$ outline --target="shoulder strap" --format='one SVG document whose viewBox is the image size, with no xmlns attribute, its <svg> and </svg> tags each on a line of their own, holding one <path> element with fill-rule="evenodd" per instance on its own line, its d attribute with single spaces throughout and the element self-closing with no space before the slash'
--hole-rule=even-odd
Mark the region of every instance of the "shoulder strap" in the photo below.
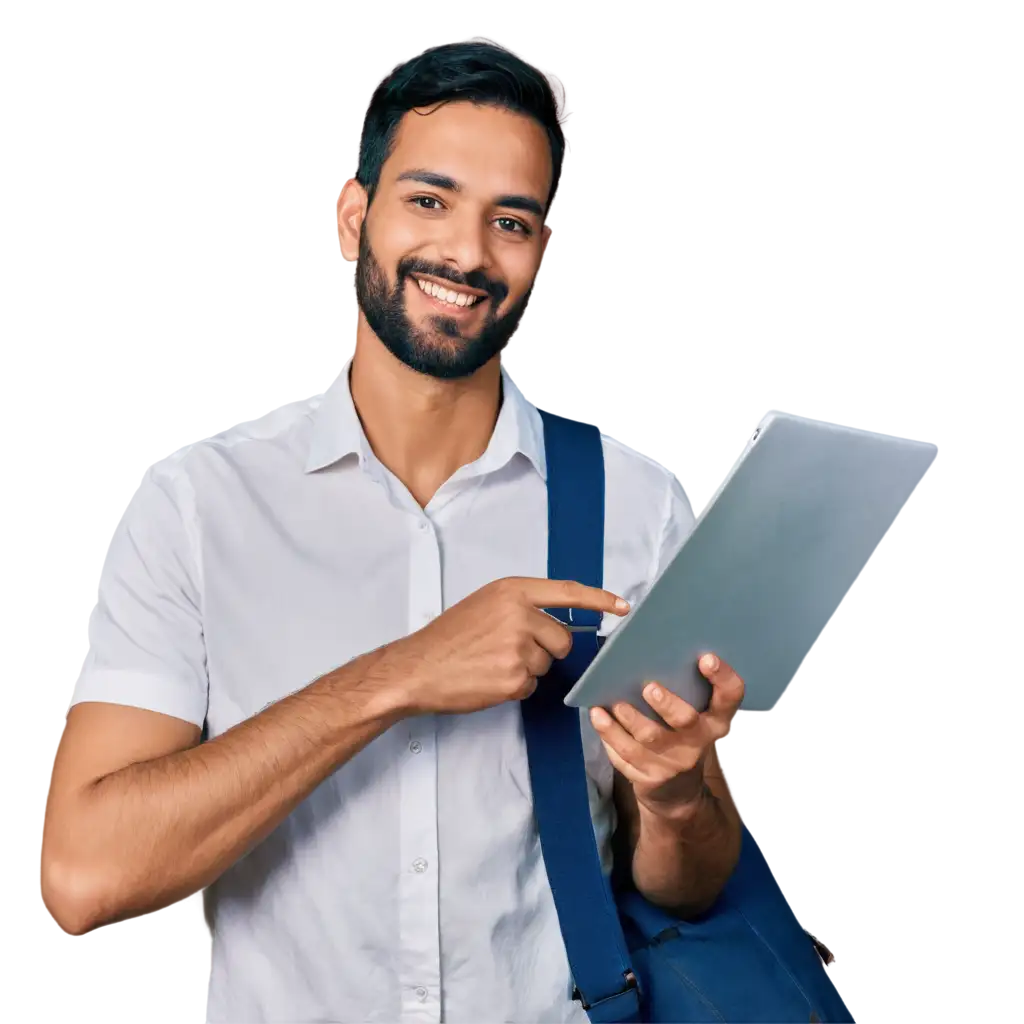
<svg viewBox="0 0 1024 1024">
<path fill-rule="evenodd" d="M 594 626 L 595 632 L 574 632 L 572 652 L 564 659 L 555 662 L 532 696 L 521 703 L 534 804 L 543 856 L 577 993 L 592 1022 L 626 1022 L 639 1020 L 639 997 L 611 888 L 602 871 L 590 812 L 578 709 L 565 706 L 564 697 L 597 653 L 596 631 L 601 613 L 572 609 L 571 620 L 574 625 Z M 600 432 L 594 427 L 543 412 L 548 500 L 548 578 L 571 579 L 596 587 L 603 586 L 605 474 Z M 548 610 L 568 624 L 571 615 L 562 608 Z"/>
</svg>

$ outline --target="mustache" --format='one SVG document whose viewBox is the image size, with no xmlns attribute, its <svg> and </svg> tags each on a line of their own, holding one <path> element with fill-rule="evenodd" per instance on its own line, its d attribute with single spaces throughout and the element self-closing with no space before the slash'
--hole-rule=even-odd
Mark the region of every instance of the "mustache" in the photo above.
<svg viewBox="0 0 1024 1024">
<path fill-rule="evenodd" d="M 478 270 L 463 274 L 449 267 L 434 265 L 418 257 L 409 257 L 399 261 L 398 270 L 399 283 L 412 274 L 423 274 L 449 281 L 453 284 L 484 291 L 499 305 L 507 297 L 508 287 L 503 282 L 492 280 Z"/>
</svg>

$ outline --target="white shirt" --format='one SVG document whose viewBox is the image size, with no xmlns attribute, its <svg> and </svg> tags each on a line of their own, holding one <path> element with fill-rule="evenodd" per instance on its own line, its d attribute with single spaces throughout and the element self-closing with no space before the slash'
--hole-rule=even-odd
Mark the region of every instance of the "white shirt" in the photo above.
<svg viewBox="0 0 1024 1024">
<path fill-rule="evenodd" d="M 98 602 L 89 623 L 90 648 L 71 702 L 102 701 L 150 709 L 203 726 L 210 739 L 357 655 L 414 632 L 467 595 L 498 577 L 547 575 L 546 473 L 542 421 L 503 370 L 504 400 L 486 453 L 451 476 L 423 510 L 371 451 L 352 402 L 347 365 L 326 394 L 292 404 L 180 450 L 149 468 L 117 528 L 102 571 Z M 519 702 L 509 702 L 474 714 L 407 718 L 383 733 L 320 785 L 266 840 L 222 875 L 203 895 L 213 943 L 207 1019 L 214 1022 L 400 1021 L 404 1022 L 587 1021 L 577 1001 L 539 846 Z M 695 523 L 690 504 L 675 477 L 656 463 L 603 436 L 606 471 L 605 587 L 635 603 L 645 592 Z M 593 825 L 606 873 L 611 869 L 613 767 L 585 712 L 581 712 Z M 606 615 L 605 633 L 620 619 Z"/>
</svg>

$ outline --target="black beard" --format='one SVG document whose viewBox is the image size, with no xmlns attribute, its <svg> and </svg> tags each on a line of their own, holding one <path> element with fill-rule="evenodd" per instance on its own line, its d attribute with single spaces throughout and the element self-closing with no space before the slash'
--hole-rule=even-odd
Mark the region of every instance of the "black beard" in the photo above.
<svg viewBox="0 0 1024 1024">
<path fill-rule="evenodd" d="M 435 378 L 456 379 L 472 375 L 502 351 L 517 328 L 532 292 L 532 287 L 500 318 L 495 312 L 507 294 L 507 287 L 486 278 L 478 271 L 472 271 L 455 281 L 450 270 L 430 265 L 418 258 L 408 257 L 399 262 L 394 290 L 389 293 L 387 279 L 373 253 L 364 224 L 361 236 L 355 279 L 358 304 L 374 334 L 396 358 L 415 371 Z M 445 337 L 440 339 L 414 327 L 406 313 L 404 291 L 405 280 L 413 273 L 427 274 L 488 292 L 490 308 L 484 323 L 475 337 L 464 337 L 455 318 L 436 315 L 431 318 L 435 332 Z"/>
</svg>

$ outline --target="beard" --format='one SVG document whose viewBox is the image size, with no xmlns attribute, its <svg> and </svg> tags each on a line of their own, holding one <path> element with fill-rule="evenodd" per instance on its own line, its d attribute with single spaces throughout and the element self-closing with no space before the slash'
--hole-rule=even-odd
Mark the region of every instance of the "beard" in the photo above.
<svg viewBox="0 0 1024 1024">
<path fill-rule="evenodd" d="M 454 379 L 469 377 L 502 351 L 517 328 L 530 298 L 532 287 L 500 318 L 496 312 L 509 291 L 503 283 L 490 280 L 479 271 L 457 276 L 450 268 L 433 265 L 417 257 L 406 257 L 398 263 L 395 287 L 389 291 L 387 279 L 371 248 L 365 226 L 361 234 L 355 281 L 358 304 L 368 324 L 378 338 L 393 355 L 412 370 L 435 378 Z M 473 336 L 464 336 L 455 318 L 437 314 L 429 317 L 430 326 L 422 329 L 413 325 L 406 311 L 405 282 L 414 273 L 425 274 L 487 292 L 489 307 L 484 323 Z"/>
</svg>

